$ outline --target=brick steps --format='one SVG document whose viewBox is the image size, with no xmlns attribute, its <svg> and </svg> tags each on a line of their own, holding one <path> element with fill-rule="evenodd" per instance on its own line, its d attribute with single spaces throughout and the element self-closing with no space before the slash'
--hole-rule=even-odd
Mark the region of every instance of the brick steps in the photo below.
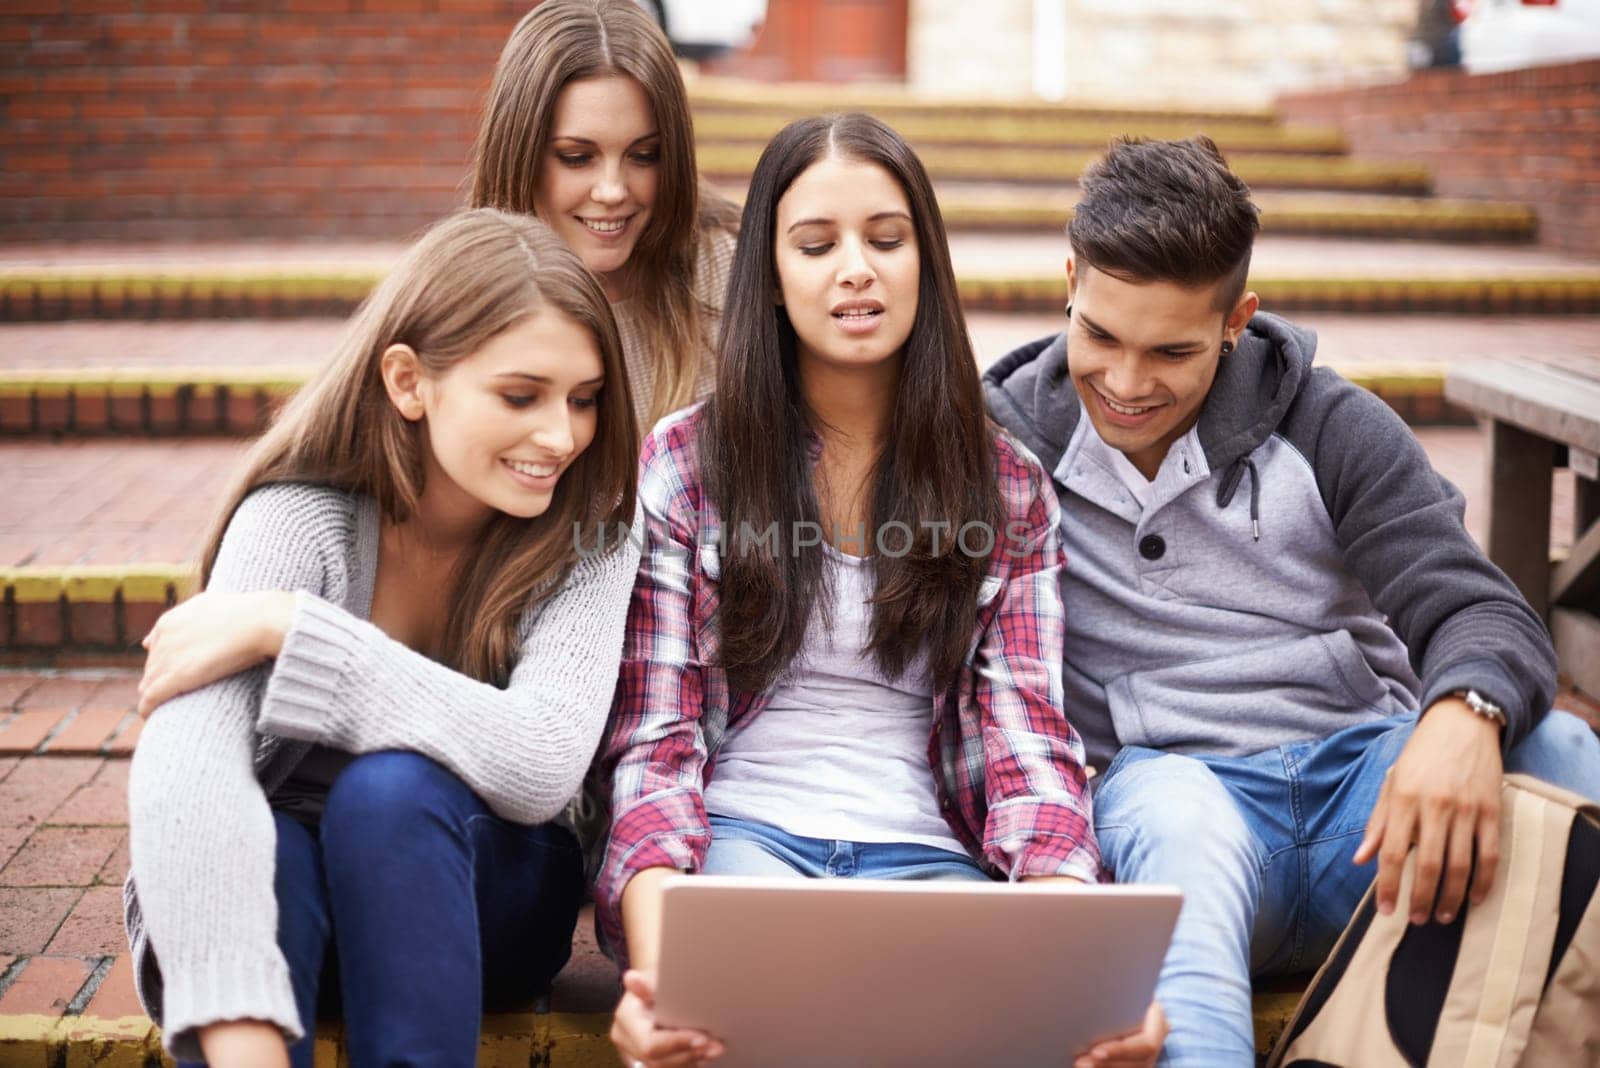
<svg viewBox="0 0 1600 1068">
<path fill-rule="evenodd" d="M 1527 243 L 1535 239 L 1538 229 L 1537 212 L 1530 206 L 1512 203 L 1439 199 L 1414 196 L 1268 192 L 1253 197 L 1261 209 L 1262 233 L 1268 236 L 1288 235 L 1430 240 L 1437 241 Z M 1078 196 L 1061 192 L 1061 182 L 1035 186 L 975 190 L 969 185 L 948 185 L 939 192 L 941 211 L 948 229 L 1043 233 L 1059 232 L 1070 219 Z"/>
<path fill-rule="evenodd" d="M 0 437 L 22 438 L 42 436 L 235 437 L 257 433 L 277 404 L 307 378 L 319 357 L 333 349 L 343 327 L 339 321 L 240 320 L 203 322 L 84 322 L 0 325 L 0 344 L 13 366 L 0 371 Z M 1600 316 L 1557 318 L 1501 316 L 1450 318 L 1313 313 L 1298 318 L 1319 335 L 1318 359 L 1383 397 L 1414 426 L 1456 422 L 1462 416 L 1443 404 L 1441 383 L 1449 366 L 1527 351 L 1589 367 L 1599 354 Z M 1034 313 L 975 312 L 968 318 L 981 367 L 1014 347 L 1059 329 L 1062 317 L 1054 310 Z M 274 366 L 269 361 L 290 356 L 298 362 Z"/>
<path fill-rule="evenodd" d="M 136 665 L 142 660 L 137 644 L 161 612 L 191 589 L 193 575 L 187 562 L 196 559 L 215 507 L 245 447 L 242 442 L 222 440 L 77 440 L 0 442 L 0 468 L 11 474 L 12 507 L 0 514 L 0 665 Z M 53 697 L 49 689 L 28 694 L 29 708 L 60 712 L 54 717 L 20 714 L 0 722 L 0 751 L 30 752 L 40 744 L 70 743 L 98 753 L 128 727 L 101 713 L 83 723 L 63 717 L 85 704 L 73 690 Z M 1438 470 L 1467 493 L 1469 531 L 1483 535 L 1482 435 L 1475 427 L 1423 428 L 1418 434 Z M 1557 483 L 1557 510 L 1571 510 L 1571 480 Z M 11 704 L 0 670 L 0 717 Z M 1560 548 L 1571 523 L 1555 523 Z M 98 724 L 108 732 L 102 737 L 88 738 Z"/>
<path fill-rule="evenodd" d="M 79 319 L 134 319 L 289 318 L 348 314 L 381 277 L 378 271 L 360 276 L 309 269 L 292 274 L 252 270 L 175 270 L 94 274 L 9 269 L 0 272 L 0 321 L 27 322 Z M 1538 314 L 1600 314 L 1600 269 L 1588 268 L 1563 273 L 1499 271 L 1468 277 L 1453 273 L 1383 277 L 1257 273 L 1250 282 L 1268 307 L 1285 312 L 1338 311 L 1367 313 Z M 962 299 L 968 311 L 1035 311 L 1057 309 L 1066 301 L 1065 275 L 1058 271 L 1047 274 L 965 274 L 958 280 Z"/>
<path fill-rule="evenodd" d="M 73 436 L 191 437 L 209 435 L 237 437 L 258 434 L 276 408 L 309 376 L 310 367 L 274 369 L 266 374 L 252 368 L 96 368 L 43 371 L 0 371 L 0 437 Z M 1445 364 L 1422 362 L 1341 367 L 1350 379 L 1384 398 L 1409 422 L 1419 425 L 1462 422 L 1466 416 L 1444 403 Z"/>
<path fill-rule="evenodd" d="M 1334 190 L 1424 195 L 1432 190 L 1428 168 L 1400 162 L 1376 162 L 1340 156 L 1303 156 L 1277 153 L 1235 153 L 1228 158 L 1231 168 L 1253 188 Z M 952 145 L 927 145 L 917 152 L 934 181 L 975 179 L 1065 183 L 1073 181 L 1104 151 L 1045 147 L 975 147 Z M 697 146 L 697 159 L 702 174 L 713 179 L 748 178 L 760 153 L 760 145 L 722 143 Z"/>
<path fill-rule="evenodd" d="M 879 112 L 920 153 L 934 146 L 1007 148 L 1018 147 L 1101 149 L 1115 137 L 1126 135 L 1157 139 L 1180 139 L 1202 133 L 1212 138 L 1224 152 L 1284 153 L 1311 156 L 1338 156 L 1348 152 L 1344 136 L 1336 126 L 1266 124 L 1225 118 L 1175 117 L 1160 114 L 1098 117 L 1093 115 L 1023 113 L 1019 114 L 902 110 L 892 118 Z M 730 145 L 753 145 L 759 150 L 791 119 L 816 112 L 758 106 L 738 110 L 701 106 L 693 117 L 698 151 Z"/>
</svg>

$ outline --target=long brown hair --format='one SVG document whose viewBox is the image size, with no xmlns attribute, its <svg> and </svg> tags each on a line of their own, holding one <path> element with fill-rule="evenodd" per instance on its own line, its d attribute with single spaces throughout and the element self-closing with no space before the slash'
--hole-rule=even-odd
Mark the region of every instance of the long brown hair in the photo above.
<svg viewBox="0 0 1600 1068">
<path fill-rule="evenodd" d="M 239 504 L 254 488 L 273 483 L 313 483 L 373 497 L 387 522 L 402 523 L 416 514 L 425 476 L 424 427 L 403 418 L 385 395 L 380 360 L 391 344 L 409 345 L 429 375 L 440 373 L 542 308 L 551 307 L 592 333 L 605 369 L 595 439 L 558 480 L 548 511 L 530 520 L 496 512 L 476 547 L 462 557 L 442 647 L 444 663 L 472 677 L 504 686 L 518 647 L 517 624 L 531 601 L 557 587 L 578 557 L 578 547 L 611 541 L 633 518 L 638 440 L 616 326 L 599 285 L 571 250 L 542 222 L 487 208 L 455 213 L 428 230 L 355 314 L 333 356 L 288 403 L 251 451 L 207 540 L 201 560 L 201 584 L 208 582 L 225 530 Z"/>
<path fill-rule="evenodd" d="M 572 80 L 623 74 L 638 83 L 650 102 L 660 138 L 659 182 L 648 225 L 630 256 L 628 267 L 656 374 L 648 422 L 692 403 L 701 361 L 710 341 L 709 319 L 718 311 L 695 298 L 695 278 L 701 245 L 715 228 L 733 230 L 735 213 L 729 201 L 698 183 L 692 120 L 682 77 L 663 32 L 634 0 L 546 0 L 517 23 L 500 56 L 473 151 L 469 204 L 532 214 L 560 92 Z"/>
<path fill-rule="evenodd" d="M 925 647 L 932 681 L 941 688 L 952 683 L 963 665 L 976 622 L 976 602 L 988 561 L 956 550 L 953 536 L 968 522 L 986 523 L 999 540 L 1001 508 L 993 446 L 939 208 L 922 162 L 896 132 L 870 116 L 856 113 L 796 120 L 774 136 L 755 167 L 745 205 L 721 336 L 717 385 L 699 436 L 703 473 L 725 535 L 719 610 L 722 661 L 735 687 L 761 691 L 792 661 L 802 644 L 813 609 L 826 585 L 821 548 L 798 550 L 789 538 L 798 523 L 821 521 L 810 456 L 811 424 L 797 369 L 797 337 L 784 309 L 776 303 L 775 232 L 778 202 L 793 182 L 814 163 L 831 156 L 881 165 L 898 183 L 908 198 L 920 253 L 918 309 L 906 344 L 887 443 L 876 464 L 869 526 L 905 523 L 911 533 L 904 556 L 879 550 L 871 559 L 876 582 L 869 647 L 881 671 L 896 678 Z M 739 532 L 767 530 L 778 524 L 777 549 L 755 552 Z"/>
</svg>

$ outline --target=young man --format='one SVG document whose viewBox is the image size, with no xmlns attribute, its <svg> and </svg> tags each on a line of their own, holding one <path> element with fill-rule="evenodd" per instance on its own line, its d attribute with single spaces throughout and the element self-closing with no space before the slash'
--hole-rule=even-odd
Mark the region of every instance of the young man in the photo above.
<svg viewBox="0 0 1600 1068">
<path fill-rule="evenodd" d="M 1314 334 L 1265 312 L 1245 286 L 1258 212 L 1207 138 L 1178 142 L 1120 142 L 1086 175 L 1070 233 L 1068 328 L 1009 354 L 984 377 L 990 412 L 1052 469 L 1062 506 L 1067 624 L 1066 707 L 1096 769 L 1095 822 L 1105 863 L 1119 881 L 1177 883 L 1186 901 L 1157 992 L 1172 1024 L 1163 1063 L 1212 1066 L 1254 1064 L 1250 976 L 1312 970 L 1327 952 L 1377 871 L 1380 909 L 1404 908 L 1416 923 L 1452 921 L 1467 900 L 1482 901 L 1493 877 L 1501 770 L 1525 771 L 1592 796 L 1600 791 L 1600 742 L 1576 716 L 1549 712 L 1555 684 L 1554 655 L 1543 624 L 1464 532 L 1461 495 L 1434 472 L 1416 439 L 1382 401 L 1313 362 Z M 1409 898 L 1397 901 L 1401 864 L 1415 846 L 1419 873 Z"/>
</svg>

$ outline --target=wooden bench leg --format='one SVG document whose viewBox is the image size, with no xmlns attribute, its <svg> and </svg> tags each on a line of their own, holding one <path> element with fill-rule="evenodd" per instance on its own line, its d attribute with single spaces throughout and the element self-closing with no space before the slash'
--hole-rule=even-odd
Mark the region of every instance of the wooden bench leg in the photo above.
<svg viewBox="0 0 1600 1068">
<path fill-rule="evenodd" d="M 1549 557 L 1552 483 L 1555 448 L 1552 442 L 1500 421 L 1489 421 L 1488 555 L 1511 579 L 1541 618 L 1547 617 L 1550 575 Z"/>
<path fill-rule="evenodd" d="M 1575 492 L 1572 539 L 1574 544 L 1578 543 L 1589 529 L 1600 522 L 1600 480 L 1579 475 L 1575 479 Z"/>
</svg>

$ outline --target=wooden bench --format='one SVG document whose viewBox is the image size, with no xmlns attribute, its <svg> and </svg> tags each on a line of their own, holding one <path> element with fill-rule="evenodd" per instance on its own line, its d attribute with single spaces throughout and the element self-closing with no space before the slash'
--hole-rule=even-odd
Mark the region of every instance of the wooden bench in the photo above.
<svg viewBox="0 0 1600 1068">
<path fill-rule="evenodd" d="M 1600 360 L 1529 358 L 1450 369 L 1444 390 L 1448 402 L 1477 413 L 1487 422 L 1489 436 L 1488 555 L 1511 578 L 1537 612 L 1549 622 L 1560 663 L 1581 690 L 1600 695 L 1600 507 Z M 1575 474 L 1572 547 L 1565 559 L 1552 561 L 1550 554 L 1552 471 L 1568 466 Z"/>
</svg>

